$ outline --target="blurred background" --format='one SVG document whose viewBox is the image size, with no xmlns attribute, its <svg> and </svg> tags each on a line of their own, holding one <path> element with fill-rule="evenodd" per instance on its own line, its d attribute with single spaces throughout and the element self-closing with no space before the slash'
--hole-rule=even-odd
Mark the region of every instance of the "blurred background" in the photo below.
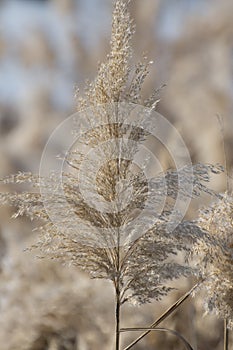
<svg viewBox="0 0 233 350">
<path fill-rule="evenodd" d="M 86 79 L 94 79 L 99 61 L 103 61 L 108 51 L 111 28 L 112 1 L 106 0 L 0 0 L 0 176 L 21 171 L 38 172 L 41 154 L 47 139 L 58 124 L 76 110 L 75 91 L 77 85 L 82 92 Z M 131 11 L 137 27 L 134 39 L 134 56 L 132 64 L 136 63 L 145 51 L 150 59 L 155 61 L 145 85 L 145 97 L 153 89 L 166 84 L 162 91 L 158 111 L 170 120 L 181 133 L 190 151 L 193 162 L 217 163 L 226 164 L 230 175 L 233 164 L 233 67 L 233 1 L 227 0 L 132 0 Z M 11 208 L 1 207 L 0 212 L 0 340 L 1 350 L 71 350 L 108 349 L 112 348 L 114 322 L 112 289 L 110 283 L 90 280 L 88 277 L 72 268 L 64 268 L 54 262 L 37 260 L 32 253 L 23 252 L 36 238 L 32 223 L 23 218 L 14 221 L 9 218 L 13 212 Z M 181 332 L 198 350 L 222 349 L 223 324 L 214 317 L 204 316 L 199 296 L 188 302 L 166 322 L 167 326 Z M 150 323 L 169 305 L 192 285 L 192 281 L 181 281 L 176 285 L 179 289 L 162 302 L 139 308 L 132 307 L 124 309 L 123 326 L 142 326 Z M 182 345 L 171 337 L 164 334 L 151 334 L 134 349 L 182 349 Z M 219 192 L 227 188 L 225 178 L 221 177 L 214 185 Z M 123 339 L 128 342 L 133 337 L 128 335 Z M 223 119 L 219 125 L 218 114 Z"/>
</svg>

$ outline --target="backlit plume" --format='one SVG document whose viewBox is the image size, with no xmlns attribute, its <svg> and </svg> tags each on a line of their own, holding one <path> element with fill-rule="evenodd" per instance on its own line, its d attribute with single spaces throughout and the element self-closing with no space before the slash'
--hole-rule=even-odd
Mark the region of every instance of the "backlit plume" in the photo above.
<svg viewBox="0 0 233 350">
<path fill-rule="evenodd" d="M 128 1 L 117 0 L 114 6 L 110 50 L 105 62 L 100 65 L 96 79 L 87 85 L 83 97 L 78 97 L 76 128 L 72 131 L 79 136 L 71 149 L 66 152 L 61 186 L 60 177 L 53 173 L 47 178 L 27 173 L 20 173 L 4 178 L 1 182 L 5 184 L 31 184 L 34 191 L 21 193 L 0 193 L 0 203 L 18 207 L 14 217 L 25 215 L 40 222 L 37 229 L 39 237 L 38 242 L 32 247 L 39 249 L 42 256 L 60 260 L 64 263 L 74 265 L 85 270 L 94 278 L 105 278 L 111 280 L 115 287 L 121 304 L 130 301 L 134 303 L 146 303 L 154 299 L 158 300 L 169 292 L 168 282 L 181 276 L 187 276 L 190 272 L 190 267 L 175 259 L 178 252 L 189 250 L 190 243 L 208 242 L 210 235 L 191 222 L 183 221 L 178 208 L 174 209 L 178 195 L 185 199 L 197 196 L 202 192 L 212 193 L 207 187 L 211 173 L 221 173 L 221 167 L 200 164 L 148 175 L 147 169 L 153 169 L 153 157 L 143 157 L 142 151 L 152 135 L 153 126 L 158 127 L 153 114 L 159 98 L 153 91 L 145 102 L 141 94 L 143 83 L 149 72 L 150 63 L 145 56 L 133 70 L 130 63 L 132 54 L 131 40 L 135 30 L 128 9 Z M 230 283 L 231 263 L 230 246 L 225 244 L 224 248 L 228 254 L 222 264 L 216 265 L 220 274 L 215 276 L 217 288 L 226 290 L 225 283 Z M 214 213 L 213 218 L 217 223 L 213 224 L 214 231 L 219 223 Z M 223 269 L 227 276 L 227 280 L 223 280 Z M 50 215 L 48 208 L 52 210 L 54 216 Z M 231 223 L 224 222 L 224 228 Z M 226 209 L 230 211 L 228 203 Z M 207 221 L 208 215 L 203 220 Z"/>
</svg>

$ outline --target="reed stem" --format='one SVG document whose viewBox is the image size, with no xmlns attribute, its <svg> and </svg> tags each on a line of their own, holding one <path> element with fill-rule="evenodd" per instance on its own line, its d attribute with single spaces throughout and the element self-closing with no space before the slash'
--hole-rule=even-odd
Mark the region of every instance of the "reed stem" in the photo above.
<svg viewBox="0 0 233 350">
<path fill-rule="evenodd" d="M 227 319 L 225 319 L 224 322 L 224 350 L 228 350 L 229 340 L 229 330 L 227 326 Z"/>
</svg>

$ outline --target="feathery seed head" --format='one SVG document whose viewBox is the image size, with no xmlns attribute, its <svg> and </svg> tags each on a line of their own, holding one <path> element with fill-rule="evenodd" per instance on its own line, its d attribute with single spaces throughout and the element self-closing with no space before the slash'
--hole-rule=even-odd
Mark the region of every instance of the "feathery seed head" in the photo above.
<svg viewBox="0 0 233 350">
<path fill-rule="evenodd" d="M 197 196 L 202 192 L 212 193 L 207 186 L 211 173 L 218 173 L 222 171 L 222 167 L 202 164 L 192 165 L 187 147 L 177 130 L 162 116 L 154 111 L 158 101 L 156 92 L 143 103 L 141 93 L 144 80 L 148 74 L 150 62 L 145 58 L 136 67 L 135 71 L 131 74 L 130 64 L 131 52 L 131 39 L 134 32 L 134 27 L 128 9 L 128 1 L 117 0 L 113 11 L 112 34 L 110 52 L 105 62 L 100 65 L 97 77 L 93 82 L 88 84 L 84 97 L 78 99 L 78 113 L 64 121 L 51 136 L 45 148 L 41 161 L 40 176 L 21 173 L 3 180 L 6 183 L 30 183 L 38 190 L 33 193 L 0 193 L 0 202 L 16 206 L 18 210 L 15 216 L 25 215 L 45 222 L 39 229 L 40 239 L 34 247 L 39 248 L 44 255 L 82 268 L 96 278 L 107 278 L 119 284 L 121 304 L 127 301 L 143 303 L 160 298 L 168 293 L 167 282 L 190 273 L 191 268 L 171 259 L 180 251 L 187 251 L 190 243 L 205 240 L 207 235 L 194 223 L 182 221 L 192 197 Z M 176 168 L 164 173 L 156 153 L 156 147 L 152 140 L 157 140 L 168 149 Z M 50 160 L 49 153 L 62 140 L 67 143 L 56 153 L 65 153 L 64 157 Z M 176 138 L 176 146 L 168 145 L 168 136 L 172 132 Z M 67 130 L 73 131 L 66 140 L 64 135 Z"/>
<path fill-rule="evenodd" d="M 232 330 L 233 326 L 233 242 L 233 194 L 225 193 L 209 207 L 201 211 L 197 224 L 201 229 L 208 233 L 211 239 L 208 245 L 201 242 L 195 243 L 193 252 L 198 269 L 204 279 L 205 292 L 206 296 L 205 301 L 205 305 L 207 312 L 214 313 L 220 317 L 229 320 L 228 325 Z"/>
</svg>

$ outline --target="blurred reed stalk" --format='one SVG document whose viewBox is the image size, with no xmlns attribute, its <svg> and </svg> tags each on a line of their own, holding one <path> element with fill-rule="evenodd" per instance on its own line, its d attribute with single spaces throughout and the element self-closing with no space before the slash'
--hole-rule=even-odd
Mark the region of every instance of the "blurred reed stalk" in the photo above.
<svg viewBox="0 0 233 350">
<path fill-rule="evenodd" d="M 224 322 L 224 350 L 228 350 L 229 342 L 229 332 L 227 319 L 225 319 Z"/>
</svg>

